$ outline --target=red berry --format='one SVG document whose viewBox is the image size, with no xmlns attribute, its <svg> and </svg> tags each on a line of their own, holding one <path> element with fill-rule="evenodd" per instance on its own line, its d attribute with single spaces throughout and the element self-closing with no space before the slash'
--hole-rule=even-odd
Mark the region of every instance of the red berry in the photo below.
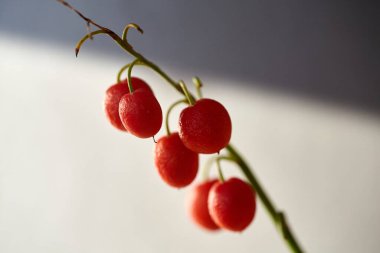
<svg viewBox="0 0 380 253">
<path fill-rule="evenodd" d="M 119 130 L 126 131 L 126 130 L 121 121 L 119 114 L 119 104 L 121 97 L 129 92 L 128 84 L 126 79 L 120 82 L 111 86 L 107 89 L 106 94 L 104 105 L 106 115 L 111 124 Z M 135 90 L 142 89 L 152 91 L 146 82 L 138 78 L 132 76 L 132 85 Z"/>
<path fill-rule="evenodd" d="M 232 178 L 224 182 L 219 182 L 214 184 L 210 191 L 208 202 L 209 213 L 216 224 L 225 229 L 235 231 L 242 231 L 250 224 L 254 217 L 256 208 L 256 203 L 255 194 L 251 186 L 245 182 L 237 178 Z"/>
<path fill-rule="evenodd" d="M 178 133 L 172 133 L 171 135 L 165 136 L 159 139 L 155 147 L 155 164 L 158 170 L 159 174 L 164 181 L 171 186 L 179 188 L 189 185 L 195 178 L 198 170 L 199 156 L 198 154 L 186 148 L 183 144 L 179 137 Z"/>
<path fill-rule="evenodd" d="M 152 92 L 142 89 L 138 89 L 131 93 L 125 94 L 121 99 L 119 105 L 119 115 L 123 125 L 127 131 L 136 136 L 142 138 L 146 138 L 154 136 L 160 129 L 162 124 L 162 111 L 160 105 L 155 97 Z"/>
<path fill-rule="evenodd" d="M 179 122 L 180 130 L 179 132 L 181 139 L 186 147 L 193 151 L 198 153 L 209 154 L 218 152 L 226 146 L 227 146 L 230 140 L 231 136 L 232 125 L 231 120 L 227 111 L 219 102 L 211 99 L 200 99 L 192 106 L 187 107 L 181 112 Z"/>
<path fill-rule="evenodd" d="M 193 221 L 201 227 L 208 230 L 216 230 L 221 229 L 215 223 L 212 219 L 209 213 L 208 206 L 208 202 L 209 192 L 211 188 L 218 180 L 212 180 L 199 184 L 193 188 L 189 195 L 187 200 L 188 210 Z"/>
</svg>

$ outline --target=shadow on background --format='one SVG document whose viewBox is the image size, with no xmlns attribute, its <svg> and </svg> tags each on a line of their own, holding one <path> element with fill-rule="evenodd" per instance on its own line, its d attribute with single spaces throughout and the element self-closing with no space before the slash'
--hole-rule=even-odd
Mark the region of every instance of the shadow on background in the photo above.
<svg viewBox="0 0 380 253">
<path fill-rule="evenodd" d="M 380 55 L 379 51 L 380 39 L 380 32 L 378 20 L 379 4 L 375 1 L 276 1 L 264 1 L 260 0 L 248 1 L 206 1 L 132 0 L 128 1 L 118 0 L 103 1 L 97 0 L 86 2 L 75 0 L 69 2 L 99 23 L 117 31 L 121 30 L 126 23 L 133 22 L 140 24 L 146 32 L 142 37 L 133 33 L 131 40 L 135 47 L 150 58 L 170 66 L 187 70 L 192 73 L 207 73 L 270 88 L 282 92 L 300 95 L 380 114 Z M 38 38 L 71 46 L 85 33 L 84 24 L 79 18 L 53 0 L 18 1 L 0 0 L 0 31 Z M 114 55 L 121 54 L 107 39 L 99 39 L 92 47 Z"/>
</svg>

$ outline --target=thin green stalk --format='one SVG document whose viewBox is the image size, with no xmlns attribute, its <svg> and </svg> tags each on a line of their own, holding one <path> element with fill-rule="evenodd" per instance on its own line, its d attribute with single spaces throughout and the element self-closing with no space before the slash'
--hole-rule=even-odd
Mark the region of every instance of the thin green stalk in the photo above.
<svg viewBox="0 0 380 253">
<path fill-rule="evenodd" d="M 115 40 L 116 43 L 122 48 L 141 62 L 145 65 L 149 67 L 162 77 L 165 80 L 174 88 L 180 93 L 185 96 L 185 94 L 179 83 L 175 81 L 168 75 L 155 64 L 147 59 L 142 55 L 134 50 L 129 44 L 128 42 L 124 41 L 120 38 Z M 195 96 L 190 93 L 189 94 L 190 98 L 195 101 Z"/>
<path fill-rule="evenodd" d="M 202 169 L 202 180 L 205 181 L 209 179 L 209 176 L 212 165 L 214 162 L 224 160 L 228 160 L 234 162 L 235 162 L 235 160 L 227 156 L 222 156 L 216 155 L 218 156 L 213 156 L 208 159 L 205 164 L 203 168 Z"/>
<path fill-rule="evenodd" d="M 75 49 L 75 55 L 78 56 L 79 51 L 84 42 L 88 39 L 92 39 L 94 35 L 101 34 L 108 34 L 105 31 L 101 30 L 98 30 L 91 32 L 87 34 L 80 40 L 79 41 L 76 46 Z"/>
<path fill-rule="evenodd" d="M 166 113 L 165 122 L 166 129 L 167 135 L 170 135 L 171 133 L 169 125 L 169 116 L 171 112 L 173 109 L 174 108 L 178 105 L 182 103 L 187 103 L 187 99 L 182 99 L 180 100 L 179 100 L 172 104 L 168 109 Z"/>
<path fill-rule="evenodd" d="M 219 178 L 221 182 L 225 182 L 225 180 L 221 167 L 220 163 L 220 159 L 216 159 L 216 162 L 218 173 Z"/>
<path fill-rule="evenodd" d="M 292 252 L 297 253 L 302 253 L 303 251 L 300 245 L 297 241 L 290 228 L 288 224 L 284 213 L 280 211 L 277 211 L 275 206 L 271 200 L 270 200 L 269 196 L 265 191 L 261 184 L 255 176 L 251 169 L 248 165 L 230 143 L 226 148 L 230 155 L 236 162 L 256 192 L 268 213 L 269 215 L 281 234 L 284 240 Z"/>
<path fill-rule="evenodd" d="M 194 106 L 195 100 L 188 90 L 186 85 L 181 79 L 179 82 L 180 86 L 183 91 L 184 94 L 187 99 L 189 104 Z"/>
<path fill-rule="evenodd" d="M 143 33 L 143 31 L 140 26 L 134 23 L 129 23 L 124 29 L 122 35 L 122 39 L 123 41 L 127 41 L 127 35 L 130 28 L 133 28 L 140 32 L 142 35 Z"/>
<path fill-rule="evenodd" d="M 119 71 L 117 75 L 117 83 L 120 83 L 121 81 L 121 77 L 123 73 L 126 69 L 128 69 L 131 64 L 132 63 L 127 63 L 129 64 L 124 65 Z"/>
<path fill-rule="evenodd" d="M 132 77 L 131 77 L 133 66 L 134 68 L 134 64 L 135 65 L 140 61 L 137 59 L 135 59 L 130 65 L 128 69 L 127 77 L 127 81 L 130 93 L 133 93 L 134 91 L 134 89 L 132 83 Z"/>
</svg>

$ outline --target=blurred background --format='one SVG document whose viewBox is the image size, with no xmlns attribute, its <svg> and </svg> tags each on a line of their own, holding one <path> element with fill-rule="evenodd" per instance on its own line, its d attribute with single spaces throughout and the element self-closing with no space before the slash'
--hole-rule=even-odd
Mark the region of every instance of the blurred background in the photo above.
<svg viewBox="0 0 380 253">
<path fill-rule="evenodd" d="M 233 142 L 249 162 L 279 208 L 286 211 L 291 225 L 307 252 L 378 252 L 380 231 L 380 205 L 378 200 L 380 192 L 380 53 L 379 4 L 375 1 L 228 1 L 108 0 L 78 1 L 72 0 L 71 4 L 98 23 L 120 33 L 126 23 L 135 22 L 145 30 L 143 36 L 131 30 L 129 38 L 134 47 L 163 68 L 175 79 L 183 79 L 190 85 L 192 76 L 199 75 L 205 84 L 204 94 L 222 102 L 230 112 L 233 122 Z M 85 44 L 77 59 L 74 54 L 74 45 L 86 32 L 85 22 L 55 1 L 22 1 L 0 0 L 0 252 L 232 252 L 288 252 L 260 204 L 253 224 L 243 233 L 207 233 L 197 228 L 189 219 L 184 204 L 189 188 L 178 190 L 170 188 L 161 181 L 154 167 L 152 154 L 154 145 L 151 139 L 141 140 L 113 129 L 105 118 L 102 105 L 105 90 L 115 82 L 118 69 L 132 59 L 107 37 L 100 35 Z M 162 80 L 148 69 L 135 68 L 134 73 L 143 78 L 152 86 L 164 110 L 180 96 Z M 241 175 L 234 166 L 225 163 L 223 167 L 227 175 Z M 171 119 L 171 128 L 176 129 L 176 114 Z"/>
</svg>

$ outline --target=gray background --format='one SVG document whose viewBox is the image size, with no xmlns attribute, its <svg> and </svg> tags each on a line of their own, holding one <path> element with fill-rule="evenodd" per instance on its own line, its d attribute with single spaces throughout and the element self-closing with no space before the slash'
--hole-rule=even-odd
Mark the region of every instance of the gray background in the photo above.
<svg viewBox="0 0 380 253">
<path fill-rule="evenodd" d="M 119 32 L 127 22 L 134 22 L 140 24 L 146 32 L 143 36 L 135 34 L 130 36 L 133 44 L 147 56 L 162 63 L 200 74 L 205 72 L 233 78 L 251 85 L 257 85 L 287 93 L 303 95 L 324 101 L 371 111 L 376 113 L 380 113 L 380 61 L 380 28 L 379 16 L 380 10 L 378 1 L 341 1 L 337 0 L 313 1 L 290 0 L 286 1 L 207 1 L 133 0 L 127 1 L 115 0 L 105 1 L 70 1 L 79 9 L 100 23 Z M 18 1 L 8 0 L 0 0 L 0 30 L 42 39 L 71 46 L 85 33 L 84 23 L 72 13 L 51 0 Z M 96 43 L 87 47 L 126 57 L 113 47 L 108 39 L 97 39 Z"/>
</svg>

